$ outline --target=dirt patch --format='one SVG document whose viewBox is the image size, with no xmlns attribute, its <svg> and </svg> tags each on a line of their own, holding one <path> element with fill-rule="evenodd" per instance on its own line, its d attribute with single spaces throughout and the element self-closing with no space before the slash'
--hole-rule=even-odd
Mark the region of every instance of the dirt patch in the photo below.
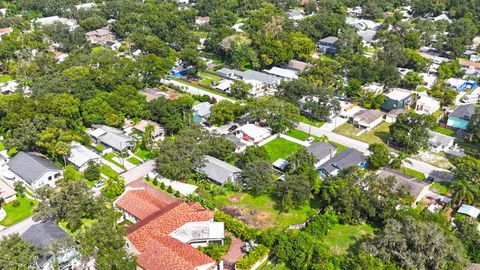
<svg viewBox="0 0 480 270">
<path fill-rule="evenodd" d="M 238 196 L 232 195 L 228 197 L 229 201 L 232 202 L 238 202 L 242 200 L 243 198 L 243 196 Z"/>
<path fill-rule="evenodd" d="M 260 220 L 266 220 L 270 217 L 270 213 L 266 212 L 261 212 L 257 214 L 257 218 Z"/>
<path fill-rule="evenodd" d="M 427 152 L 422 152 L 412 157 L 414 158 L 424 162 L 438 167 L 441 168 L 449 170 L 453 168 L 454 167 L 452 163 L 443 155 L 440 153 L 436 153 L 425 151 Z"/>
</svg>

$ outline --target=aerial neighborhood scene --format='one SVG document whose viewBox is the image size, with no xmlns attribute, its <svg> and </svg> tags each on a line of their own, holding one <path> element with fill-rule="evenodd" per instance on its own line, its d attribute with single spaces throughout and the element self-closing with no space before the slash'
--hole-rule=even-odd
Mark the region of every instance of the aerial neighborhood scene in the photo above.
<svg viewBox="0 0 480 270">
<path fill-rule="evenodd" d="M 480 0 L 0 0 L 0 270 L 96 270 L 480 270 Z"/>
</svg>

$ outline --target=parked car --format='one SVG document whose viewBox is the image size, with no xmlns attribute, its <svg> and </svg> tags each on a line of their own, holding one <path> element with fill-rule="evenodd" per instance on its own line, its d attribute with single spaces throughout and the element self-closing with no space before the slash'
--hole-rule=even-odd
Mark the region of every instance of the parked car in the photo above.
<svg viewBox="0 0 480 270">
<path fill-rule="evenodd" d="M 435 178 L 431 176 L 428 176 L 424 181 L 425 183 L 430 184 L 434 182 L 435 180 Z"/>
<path fill-rule="evenodd" d="M 313 137 L 310 137 L 305 140 L 305 141 L 310 144 L 315 140 Z"/>
<path fill-rule="evenodd" d="M 99 188 L 102 187 L 106 180 L 104 179 L 102 179 L 94 185 L 95 188 Z"/>
</svg>

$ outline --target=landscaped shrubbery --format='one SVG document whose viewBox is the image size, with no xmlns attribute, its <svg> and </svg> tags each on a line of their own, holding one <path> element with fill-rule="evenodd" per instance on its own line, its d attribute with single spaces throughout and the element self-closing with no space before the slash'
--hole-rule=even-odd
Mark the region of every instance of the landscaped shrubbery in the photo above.
<svg viewBox="0 0 480 270">
<path fill-rule="evenodd" d="M 240 270 L 246 270 L 250 269 L 259 261 L 267 255 L 270 251 L 268 248 L 262 245 L 259 245 L 259 246 L 255 248 L 250 252 L 243 257 L 243 258 L 236 262 L 235 267 Z"/>
<path fill-rule="evenodd" d="M 215 221 L 224 222 L 226 230 L 232 233 L 236 236 L 245 241 L 249 240 L 254 239 L 260 234 L 259 230 L 250 227 L 243 222 L 234 218 L 228 214 L 219 211 L 215 211 L 215 215 L 214 217 Z"/>
</svg>

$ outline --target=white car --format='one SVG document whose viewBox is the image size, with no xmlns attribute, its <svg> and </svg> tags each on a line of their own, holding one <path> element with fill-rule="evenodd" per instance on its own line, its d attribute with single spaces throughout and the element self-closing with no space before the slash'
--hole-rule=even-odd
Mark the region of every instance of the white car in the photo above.
<svg viewBox="0 0 480 270">
<path fill-rule="evenodd" d="M 310 144 L 315 140 L 313 137 L 310 137 L 305 140 L 305 141 Z"/>
</svg>

